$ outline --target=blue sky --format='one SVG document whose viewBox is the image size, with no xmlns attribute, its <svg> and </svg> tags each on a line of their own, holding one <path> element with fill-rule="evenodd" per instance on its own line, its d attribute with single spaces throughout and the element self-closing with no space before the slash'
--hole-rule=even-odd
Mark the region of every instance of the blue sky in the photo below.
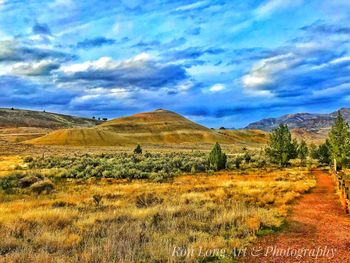
<svg viewBox="0 0 350 263">
<path fill-rule="evenodd" d="M 161 108 L 172 110 L 210 127 L 242 127 L 253 121 L 263 118 L 298 112 L 315 112 L 326 113 L 350 105 L 350 0 L 273 0 L 261 1 L 209 0 L 189 1 L 175 0 L 152 1 L 130 0 L 88 0 L 84 1 L 72 0 L 41 1 L 31 0 L 0 0 L 0 107 L 12 107 L 51 111 L 90 117 L 94 116 L 111 118 Z"/>
</svg>

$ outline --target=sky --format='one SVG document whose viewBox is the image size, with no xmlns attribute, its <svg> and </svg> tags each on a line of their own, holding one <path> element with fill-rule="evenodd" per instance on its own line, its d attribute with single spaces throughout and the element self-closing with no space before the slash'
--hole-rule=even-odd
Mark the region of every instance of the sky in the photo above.
<svg viewBox="0 0 350 263">
<path fill-rule="evenodd" d="M 0 106 L 49 111 L 88 117 L 94 116 L 112 118 L 161 108 L 171 110 L 209 127 L 239 128 L 259 119 L 300 112 L 328 113 L 343 107 L 350 107 L 350 0 L 247 0 L 243 1 L 233 0 L 154 0 L 150 1 L 134 0 L 52 0 L 0 0 Z"/>
</svg>

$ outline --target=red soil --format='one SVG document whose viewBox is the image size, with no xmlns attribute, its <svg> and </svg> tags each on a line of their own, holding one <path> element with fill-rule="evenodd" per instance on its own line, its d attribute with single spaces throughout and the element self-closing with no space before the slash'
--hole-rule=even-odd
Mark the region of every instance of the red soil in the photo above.
<svg viewBox="0 0 350 263">
<path fill-rule="evenodd" d="M 241 262 L 343 262 L 350 262 L 350 216 L 346 215 L 335 192 L 335 185 L 331 176 L 323 171 L 317 170 L 313 171 L 317 179 L 317 185 L 310 193 L 305 195 L 293 206 L 291 215 L 288 219 L 288 226 L 280 234 L 269 235 L 262 238 L 247 251 L 246 256 L 241 257 Z M 282 256 L 277 254 L 278 251 L 286 254 Z M 297 258 L 297 254 L 302 256 Z"/>
</svg>

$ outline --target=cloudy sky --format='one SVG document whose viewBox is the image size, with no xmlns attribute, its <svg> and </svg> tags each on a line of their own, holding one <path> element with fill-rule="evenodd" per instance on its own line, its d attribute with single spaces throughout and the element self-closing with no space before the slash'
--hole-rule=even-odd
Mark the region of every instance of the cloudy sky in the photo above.
<svg viewBox="0 0 350 263">
<path fill-rule="evenodd" d="M 229 0 L 154 0 L 150 1 L 134 0 L 58 0 L 54 1 L 36 0 L 0 0 L 0 107 L 11 107 L 42 110 L 85 116 L 116 117 L 161 108 L 173 110 L 210 127 L 242 127 L 250 122 L 263 118 L 298 112 L 331 112 L 339 107 L 350 107 L 350 0 L 247 0 L 243 1 Z"/>
</svg>

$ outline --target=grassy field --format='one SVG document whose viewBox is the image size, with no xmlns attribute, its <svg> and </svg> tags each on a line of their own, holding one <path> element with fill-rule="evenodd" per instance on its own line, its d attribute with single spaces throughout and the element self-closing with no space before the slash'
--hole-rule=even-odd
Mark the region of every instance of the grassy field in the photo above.
<svg viewBox="0 0 350 263">
<path fill-rule="evenodd" d="M 174 155 L 183 157 L 178 164 L 179 173 L 175 176 L 162 181 L 143 179 L 134 179 L 129 176 L 115 178 L 114 173 L 107 176 L 88 172 L 89 176 L 67 176 L 77 169 L 77 164 L 86 162 L 85 157 L 94 160 L 91 164 L 98 160 L 96 169 L 110 170 L 117 165 L 121 154 L 97 156 L 73 156 L 39 157 L 22 159 L 18 157 L 2 158 L 1 166 L 17 163 L 21 165 L 17 170 L 3 169 L 12 174 L 8 176 L 3 175 L 0 180 L 0 246 L 1 262 L 152 262 L 173 262 L 218 260 L 222 261 L 231 260 L 231 249 L 247 246 L 258 237 L 278 230 L 282 227 L 290 204 L 294 199 L 315 185 L 315 180 L 306 168 L 266 169 L 258 169 L 251 165 L 243 165 L 240 169 L 218 172 L 207 171 L 203 172 L 194 171 L 186 164 L 203 159 L 206 153 L 193 153 L 185 149 L 184 153 Z M 166 154 L 155 154 L 142 164 L 147 165 L 156 171 L 162 171 L 170 162 L 158 162 L 166 158 Z M 192 255 L 182 253 L 192 250 L 199 252 Z M 235 155 L 229 156 L 229 162 L 233 162 Z M 113 165 L 104 163 L 110 159 Z"/>
</svg>

